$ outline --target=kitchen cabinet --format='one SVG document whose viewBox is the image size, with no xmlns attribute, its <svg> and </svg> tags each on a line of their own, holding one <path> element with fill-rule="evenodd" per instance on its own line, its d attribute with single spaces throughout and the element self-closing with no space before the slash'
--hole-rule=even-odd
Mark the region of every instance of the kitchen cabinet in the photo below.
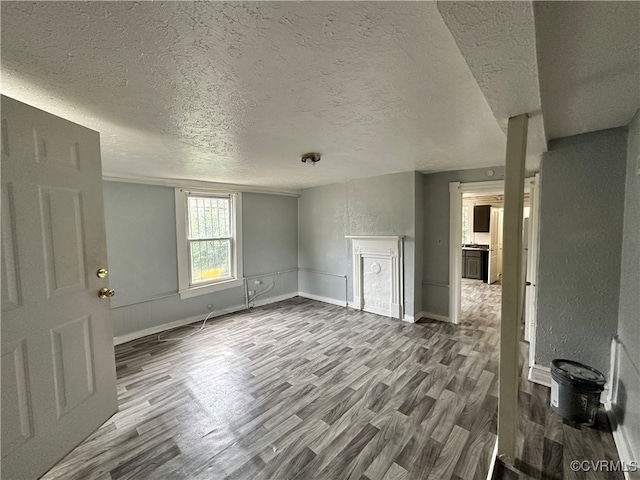
<svg viewBox="0 0 640 480">
<path fill-rule="evenodd" d="M 474 206 L 473 225 L 473 232 L 490 232 L 491 205 L 480 205 Z"/>
<path fill-rule="evenodd" d="M 486 283 L 488 279 L 488 250 L 474 249 L 462 249 L 462 278 L 468 278 L 482 280 Z"/>
</svg>

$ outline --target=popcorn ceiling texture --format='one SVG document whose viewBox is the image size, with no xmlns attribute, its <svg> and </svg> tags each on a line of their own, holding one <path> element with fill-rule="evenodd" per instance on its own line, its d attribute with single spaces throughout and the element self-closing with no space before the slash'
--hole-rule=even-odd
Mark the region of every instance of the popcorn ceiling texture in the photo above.
<svg viewBox="0 0 640 480">
<path fill-rule="evenodd" d="M 296 189 L 362 177 L 412 170 L 435 171 L 494 165 L 504 162 L 505 137 L 434 2 L 275 2 L 253 3 L 191 2 L 2 2 L 2 73 L 3 93 L 100 131 L 102 139 L 103 171 L 108 175 L 179 178 Z M 307 151 L 322 151 L 324 159 L 311 170 L 299 162 L 299 155 Z"/>
<path fill-rule="evenodd" d="M 640 105 L 640 2 L 534 2 L 534 8 L 541 98 L 547 137 L 553 139 L 609 128 L 628 125 Z"/>
<path fill-rule="evenodd" d="M 476 1 L 453 2 L 439 1 L 437 5 L 440 12 L 502 129 L 506 135 L 508 119 L 522 113 L 530 113 L 526 166 L 528 170 L 538 171 L 541 153 L 546 151 L 546 139 L 541 111 L 535 39 L 535 28 L 532 4 L 528 2 L 498 2 Z"/>
</svg>

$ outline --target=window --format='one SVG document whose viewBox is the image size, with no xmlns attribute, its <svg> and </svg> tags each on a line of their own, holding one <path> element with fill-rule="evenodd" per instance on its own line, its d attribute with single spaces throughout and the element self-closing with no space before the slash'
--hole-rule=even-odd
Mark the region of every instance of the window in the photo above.
<svg viewBox="0 0 640 480">
<path fill-rule="evenodd" d="M 468 244 L 473 243 L 472 218 L 472 210 L 471 205 L 467 204 L 462 206 L 462 244 Z"/>
<path fill-rule="evenodd" d="M 242 285 L 241 232 L 241 194 L 218 194 L 210 192 L 189 191 L 184 189 L 176 189 L 176 205 L 179 291 L 182 299 Z"/>
</svg>

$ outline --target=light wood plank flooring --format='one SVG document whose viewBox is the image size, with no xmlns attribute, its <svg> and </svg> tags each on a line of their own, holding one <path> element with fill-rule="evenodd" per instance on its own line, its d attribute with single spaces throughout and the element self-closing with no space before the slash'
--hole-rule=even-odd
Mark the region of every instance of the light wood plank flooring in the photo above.
<svg viewBox="0 0 640 480">
<path fill-rule="evenodd" d="M 147 337 L 116 347 L 118 375 L 119 412 L 42 478 L 49 479 L 315 479 L 406 479 L 469 480 L 486 478 L 496 433 L 499 304 L 500 288 L 479 283 L 464 286 L 462 323 L 457 326 L 424 318 L 415 325 L 300 298 L 215 319 L 196 335 L 177 343 L 158 343 L 156 337 Z M 529 389 L 529 407 L 547 409 Z M 172 333 L 177 336 L 190 332 L 185 328 Z"/>
</svg>

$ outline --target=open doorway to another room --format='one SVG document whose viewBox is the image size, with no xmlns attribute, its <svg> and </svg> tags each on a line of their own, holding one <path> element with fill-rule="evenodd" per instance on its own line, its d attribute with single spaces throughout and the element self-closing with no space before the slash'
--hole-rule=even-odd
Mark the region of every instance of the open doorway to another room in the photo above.
<svg viewBox="0 0 640 480">
<path fill-rule="evenodd" d="M 461 311 L 462 317 L 500 308 L 502 279 L 503 243 L 504 195 L 503 189 L 492 191 L 464 192 L 462 196 L 461 283 Z M 530 213 L 529 192 L 525 193 L 523 215 L 523 282 L 526 274 L 528 242 L 528 229 Z"/>
<path fill-rule="evenodd" d="M 472 192 L 464 192 L 462 196 L 461 255 L 461 319 L 480 316 L 485 317 L 492 316 L 499 318 L 501 301 L 502 253 L 502 238 L 503 190 Z"/>
<path fill-rule="evenodd" d="M 504 181 L 491 181 L 467 183 L 450 182 L 450 194 L 449 305 L 450 321 L 455 324 L 460 323 L 462 319 L 494 312 L 498 318 L 500 313 L 502 273 L 502 220 L 504 216 Z M 523 302 L 520 316 L 524 321 L 524 340 L 530 343 L 529 367 L 534 364 L 537 288 L 538 227 L 539 195 L 539 173 L 525 180 L 524 196 L 521 287 L 523 291 Z"/>
</svg>

